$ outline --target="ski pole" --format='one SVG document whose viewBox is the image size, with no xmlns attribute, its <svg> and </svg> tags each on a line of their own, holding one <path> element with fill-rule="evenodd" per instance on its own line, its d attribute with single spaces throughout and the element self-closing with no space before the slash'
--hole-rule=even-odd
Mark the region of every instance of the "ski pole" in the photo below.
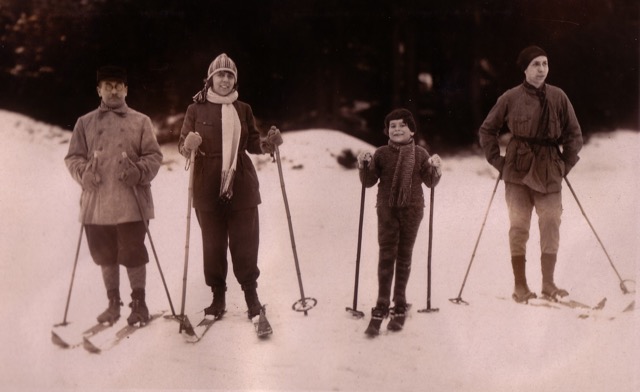
<svg viewBox="0 0 640 392">
<path fill-rule="evenodd" d="M 361 318 L 365 316 L 364 312 L 357 310 L 358 287 L 359 279 L 359 272 L 361 253 L 361 248 L 363 225 L 364 210 L 366 189 L 366 178 L 368 170 L 369 160 L 364 160 L 364 177 L 362 181 L 360 205 L 359 226 L 358 232 L 357 249 L 356 260 L 355 279 L 354 290 L 353 307 L 351 308 L 347 307 L 346 310 L 350 312 L 355 318 Z"/>
<path fill-rule="evenodd" d="M 308 310 L 314 307 L 317 303 L 316 299 L 305 296 L 298 259 L 295 242 L 294 234 L 291 217 L 285 186 L 279 149 L 277 145 L 275 145 L 275 153 L 284 203 L 287 217 L 291 243 L 296 270 L 301 299 L 296 302 L 292 305 L 292 309 L 299 312 L 303 312 L 306 317 L 308 314 Z"/>
<path fill-rule="evenodd" d="M 194 166 L 196 152 L 194 148 L 191 152 L 189 160 L 187 162 L 189 170 L 188 201 L 187 206 L 185 251 L 184 262 L 182 296 L 180 317 L 180 324 L 179 333 L 185 332 L 191 336 L 195 336 L 195 332 L 191 323 L 185 313 L 186 292 L 187 284 L 189 253 L 191 218 L 192 203 L 193 197 L 194 173 Z"/>
<path fill-rule="evenodd" d="M 140 202 L 139 196 L 136 186 L 132 187 L 137 204 L 144 223 L 154 256 L 161 278 L 166 294 L 168 299 L 172 314 L 174 317 L 176 316 L 173 304 L 170 296 L 165 278 L 162 269 L 160 265 L 159 260 L 152 238 L 149 227 L 148 222 L 145 218 L 143 212 Z"/>
<path fill-rule="evenodd" d="M 459 292 L 458 297 L 449 299 L 452 303 L 458 304 L 462 303 L 468 306 L 468 302 L 464 301 L 461 297 L 461 295 L 465 286 L 470 270 L 472 264 L 476 253 L 477 248 L 479 244 L 482 233 L 485 226 L 490 209 L 492 203 L 499 183 L 501 178 L 500 174 L 497 179 L 486 211 L 481 227 L 480 231 L 477 238 L 465 276 L 461 287 Z"/>
<path fill-rule="evenodd" d="M 440 308 L 431 308 L 431 268 L 432 254 L 433 232 L 433 226 L 434 204 L 434 195 L 435 187 L 431 187 L 430 192 L 430 204 L 429 227 L 428 250 L 427 275 L 427 305 L 425 309 L 417 310 L 421 313 L 425 313 L 438 312 Z"/>
<path fill-rule="evenodd" d="M 140 200 L 139 194 L 136 186 L 130 187 L 133 191 L 134 196 L 142 221 L 144 224 L 146 231 L 152 250 L 161 278 L 169 303 L 173 317 L 176 317 L 176 315 L 165 278 L 162 270 L 156 250 L 154 245 L 150 231 L 148 222 L 145 216 Z M 122 155 L 130 164 L 135 166 L 134 162 L 127 156 L 126 152 L 122 152 Z"/>
<path fill-rule="evenodd" d="M 67 318 L 71 295 L 74 282 L 76 269 L 79 256 L 80 247 L 81 245 L 84 228 L 84 223 L 81 223 L 80 233 L 78 241 L 72 273 L 64 314 L 63 321 L 55 326 L 64 326 L 68 325 Z M 98 151 L 94 151 L 93 159 L 89 163 L 86 169 L 91 171 L 94 175 L 97 181 L 100 182 L 100 176 L 97 172 L 96 168 L 98 157 Z M 95 204 L 95 198 L 90 198 L 91 207 L 85 208 L 83 219 L 87 217 L 89 211 L 93 209 L 93 205 Z"/>
<path fill-rule="evenodd" d="M 567 177 L 565 176 L 564 178 L 581 212 L 595 236 L 606 256 L 611 266 L 618 278 L 620 282 L 620 287 L 623 293 L 623 294 L 627 294 L 631 292 L 631 291 L 627 289 L 625 282 L 632 281 L 631 279 L 623 280 L 621 276 L 615 266 L 609 254 L 605 248 L 603 243 L 597 233 L 594 227 L 587 216 L 579 200 L 578 199 L 577 195 Z"/>
<path fill-rule="evenodd" d="M 84 228 L 84 224 L 81 224 L 80 233 L 77 245 L 73 267 L 72 272 L 65 309 L 63 320 L 61 323 L 53 325 L 56 327 L 68 325 L 67 318 L 70 301 L 73 286 L 75 277 L 76 269 L 78 261 Z"/>
</svg>

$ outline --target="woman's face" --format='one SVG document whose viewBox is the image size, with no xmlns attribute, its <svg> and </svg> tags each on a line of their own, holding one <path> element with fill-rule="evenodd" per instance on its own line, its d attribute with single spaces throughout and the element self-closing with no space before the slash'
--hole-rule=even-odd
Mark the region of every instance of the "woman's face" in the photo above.
<svg viewBox="0 0 640 392">
<path fill-rule="evenodd" d="M 221 71 L 215 73 L 212 77 L 212 88 L 215 93 L 222 96 L 226 96 L 233 92 L 235 87 L 235 76 L 231 72 L 225 71 Z"/>
<path fill-rule="evenodd" d="M 525 73 L 526 81 L 530 84 L 538 88 L 543 84 L 548 74 L 549 70 L 548 60 L 546 56 L 538 56 L 531 61 L 527 68 L 524 72 Z"/>
</svg>

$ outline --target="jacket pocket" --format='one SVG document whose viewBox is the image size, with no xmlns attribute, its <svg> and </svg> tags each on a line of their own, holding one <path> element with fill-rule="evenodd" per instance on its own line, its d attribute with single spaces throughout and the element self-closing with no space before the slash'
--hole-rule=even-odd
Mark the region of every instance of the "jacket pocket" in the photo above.
<svg viewBox="0 0 640 392">
<path fill-rule="evenodd" d="M 518 116 L 520 117 L 515 117 L 511 120 L 509 125 L 511 129 L 511 132 L 515 135 L 529 135 L 531 126 L 531 119 L 526 116 Z"/>
<path fill-rule="evenodd" d="M 210 132 L 213 127 L 213 123 L 206 122 L 204 121 L 200 121 L 196 120 L 195 123 L 195 132 L 199 133 L 201 137 L 205 138 L 205 135 L 209 135 Z"/>
<path fill-rule="evenodd" d="M 530 168 L 533 162 L 534 154 L 530 147 L 524 143 L 520 143 L 517 148 L 516 152 L 515 161 L 515 167 L 516 171 L 523 172 L 527 172 Z"/>
</svg>

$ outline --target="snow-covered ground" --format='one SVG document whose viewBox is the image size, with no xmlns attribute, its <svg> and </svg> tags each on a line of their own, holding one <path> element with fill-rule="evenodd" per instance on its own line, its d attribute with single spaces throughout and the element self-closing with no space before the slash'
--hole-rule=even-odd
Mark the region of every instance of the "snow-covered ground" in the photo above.
<svg viewBox="0 0 640 392">
<path fill-rule="evenodd" d="M 242 293 L 230 272 L 226 315 L 198 345 L 184 344 L 175 321 L 160 319 L 108 352 L 96 356 L 82 349 L 64 350 L 50 343 L 51 327 L 63 319 L 80 226 L 77 220 L 80 189 L 63 166 L 70 133 L 13 113 L 0 111 L 0 218 L 0 313 L 2 321 L 0 328 L 0 390 L 232 390 L 415 391 L 638 391 L 638 311 L 621 312 L 637 294 L 623 295 L 615 272 L 568 189 L 564 189 L 562 236 L 556 279 L 575 299 L 593 305 L 606 296 L 606 307 L 582 320 L 578 311 L 519 305 L 508 299 L 512 289 L 503 183 L 499 184 L 462 296 L 470 305 L 456 305 L 447 300 L 458 296 L 496 179 L 496 173 L 477 153 L 446 157 L 444 175 L 435 193 L 432 268 L 432 306 L 440 312 L 426 314 L 415 311 L 426 306 L 427 279 L 428 209 L 415 248 L 408 296 L 414 307 L 404 330 L 369 339 L 363 334 L 377 293 L 376 275 L 377 257 L 375 188 L 367 190 L 358 308 L 368 313 L 365 319 L 353 319 L 344 308 L 352 306 L 360 193 L 356 171 L 343 168 L 335 161 L 344 149 L 373 151 L 374 147 L 334 130 L 286 131 L 281 149 L 286 187 L 305 293 L 319 302 L 306 316 L 290 308 L 300 295 L 277 167 L 268 157 L 255 158 L 262 189 L 259 293 L 275 332 L 268 340 L 258 340 L 246 315 Z M 623 130 L 593 137 L 581 152 L 582 159 L 570 175 L 570 181 L 622 278 L 636 280 L 640 250 L 639 161 L 640 135 Z M 164 145 L 164 164 L 153 184 L 157 219 L 152 221 L 150 229 L 176 312 L 181 312 L 187 201 L 187 173 L 174 145 Z M 68 316 L 72 326 L 89 326 L 107 303 L 98 267 L 92 263 L 83 238 Z M 192 219 L 186 312 L 194 322 L 211 299 L 202 277 L 200 229 Z M 171 311 L 154 258 L 148 266 L 147 301 L 151 309 Z M 540 291 L 538 233 L 534 219 L 528 257 L 528 277 L 533 290 Z M 126 302 L 130 290 L 124 273 L 121 291 Z"/>
</svg>

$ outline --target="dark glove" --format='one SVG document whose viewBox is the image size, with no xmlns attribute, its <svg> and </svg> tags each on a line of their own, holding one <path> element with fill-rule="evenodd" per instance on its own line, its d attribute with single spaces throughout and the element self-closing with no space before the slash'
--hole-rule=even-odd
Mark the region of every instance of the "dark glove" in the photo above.
<svg viewBox="0 0 640 392">
<path fill-rule="evenodd" d="M 127 168 L 122 171 L 119 176 L 120 181 L 124 182 L 127 186 L 132 187 L 138 185 L 140 181 L 141 177 L 141 171 L 137 166 L 133 165 L 128 165 Z"/>
<path fill-rule="evenodd" d="M 276 126 L 272 126 L 267 134 L 266 138 L 261 141 L 260 146 L 263 153 L 274 153 L 276 146 L 279 146 L 283 144 L 283 140 L 280 131 Z"/>
<path fill-rule="evenodd" d="M 96 191 L 100 184 L 101 180 L 99 174 L 95 173 L 91 170 L 86 170 L 82 177 L 82 187 L 85 191 L 92 192 Z"/>
</svg>

